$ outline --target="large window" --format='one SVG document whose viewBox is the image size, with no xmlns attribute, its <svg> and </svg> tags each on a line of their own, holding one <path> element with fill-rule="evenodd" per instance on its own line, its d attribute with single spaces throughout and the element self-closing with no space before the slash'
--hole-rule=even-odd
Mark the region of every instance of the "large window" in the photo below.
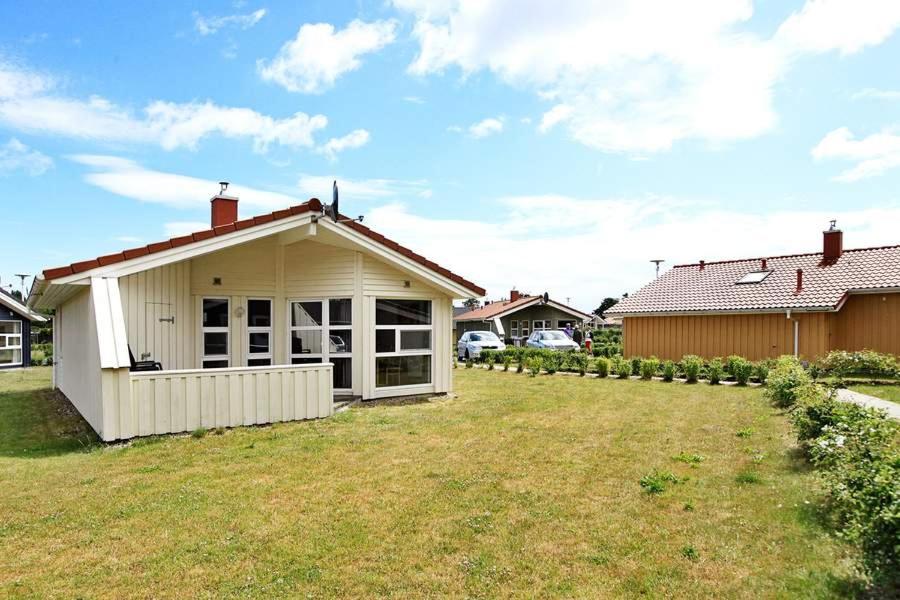
<svg viewBox="0 0 900 600">
<path fill-rule="evenodd" d="M 533 320 L 533 330 L 538 331 L 536 330 L 541 330 L 552 329 L 552 325 L 550 320 Z"/>
<path fill-rule="evenodd" d="M 9 366 L 22 364 L 22 323 L 18 321 L 0 321 L 0 366 Z"/>
<path fill-rule="evenodd" d="M 352 387 L 352 299 L 329 299 L 327 300 L 293 301 L 289 304 L 290 318 L 290 347 L 292 364 L 300 364 L 330 362 L 334 365 L 334 390 L 349 391 Z"/>
<path fill-rule="evenodd" d="M 391 387 L 429 384 L 432 380 L 432 354 L 433 338 L 432 305 L 430 300 L 403 300 L 377 299 L 376 304 L 376 387 Z"/>
<path fill-rule="evenodd" d="M 203 368 L 223 368 L 229 366 L 229 300 L 225 298 L 202 298 L 202 316 L 201 320 L 202 334 L 202 354 L 201 363 Z"/>
<path fill-rule="evenodd" d="M 510 331 L 511 337 L 516 338 L 519 336 L 519 321 L 517 320 L 511 320 L 510 325 L 511 323 L 511 333 Z"/>
<path fill-rule="evenodd" d="M 267 366 L 272 364 L 272 301 L 268 299 L 249 299 L 247 309 L 247 327 L 248 343 L 247 366 Z"/>
</svg>

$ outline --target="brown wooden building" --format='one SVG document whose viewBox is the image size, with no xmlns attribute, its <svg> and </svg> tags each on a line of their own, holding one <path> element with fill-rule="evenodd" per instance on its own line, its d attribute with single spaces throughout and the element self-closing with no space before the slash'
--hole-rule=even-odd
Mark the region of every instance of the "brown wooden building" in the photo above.
<svg viewBox="0 0 900 600">
<path fill-rule="evenodd" d="M 843 250 L 842 231 L 833 227 L 823 234 L 823 250 L 817 253 L 678 265 L 606 312 L 624 317 L 624 352 L 626 356 L 655 356 L 676 361 L 686 354 L 696 354 L 707 358 L 737 354 L 752 360 L 789 354 L 812 360 L 836 349 L 855 350 L 868 349 L 900 355 L 900 246 Z"/>
</svg>

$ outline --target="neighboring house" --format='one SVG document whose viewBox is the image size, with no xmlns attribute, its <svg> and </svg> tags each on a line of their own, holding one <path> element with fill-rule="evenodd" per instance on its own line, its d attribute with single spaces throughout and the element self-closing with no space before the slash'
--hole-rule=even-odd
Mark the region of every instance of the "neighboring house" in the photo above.
<svg viewBox="0 0 900 600">
<path fill-rule="evenodd" d="M 677 266 L 607 311 L 608 315 L 624 316 L 624 353 L 628 356 L 655 356 L 665 359 L 679 359 L 685 354 L 696 354 L 707 358 L 737 354 L 753 360 L 787 354 L 813 359 L 836 349 L 854 350 L 867 349 L 900 355 L 900 246 L 844 250 L 842 233 L 833 226 L 823 234 L 823 251 L 815 253 L 683 265 Z"/>
<path fill-rule="evenodd" d="M 31 290 L 29 306 L 54 310 L 55 383 L 105 441 L 145 435 L 328 416 L 334 411 L 333 396 L 374 398 L 443 393 L 451 391 L 452 301 L 485 294 L 480 287 L 350 219 L 325 217 L 318 199 L 251 219 L 237 220 L 237 198 L 222 195 L 212 198 L 212 229 L 43 272 Z M 137 372 L 136 368 L 163 369 Z"/>
<path fill-rule="evenodd" d="M 509 343 L 521 344 L 535 329 L 561 329 L 569 325 L 580 325 L 590 320 L 592 316 L 543 296 L 531 296 L 512 290 L 508 299 L 487 303 L 481 308 L 464 312 L 455 317 L 455 328 L 457 338 L 467 331 L 492 331 Z"/>
<path fill-rule="evenodd" d="M 604 317 L 595 314 L 592 315 L 591 326 L 595 329 L 621 329 L 623 320 L 621 316 L 615 315 L 608 315 Z"/>
<path fill-rule="evenodd" d="M 0 289 L 0 369 L 5 369 L 31 366 L 31 323 L 47 321 L 44 317 L 32 311 L 17 298 Z"/>
</svg>

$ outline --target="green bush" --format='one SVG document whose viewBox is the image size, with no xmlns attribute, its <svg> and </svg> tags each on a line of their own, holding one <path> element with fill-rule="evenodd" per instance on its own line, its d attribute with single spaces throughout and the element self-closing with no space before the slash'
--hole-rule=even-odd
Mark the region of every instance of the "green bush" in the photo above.
<svg viewBox="0 0 900 600">
<path fill-rule="evenodd" d="M 569 368 L 577 373 L 581 376 L 585 376 L 588 365 L 588 357 L 584 352 L 578 351 L 573 351 L 567 358 L 567 363 Z"/>
<path fill-rule="evenodd" d="M 473 360 L 470 358 L 465 361 L 465 367 L 466 369 L 470 369 L 473 368 Z"/>
<path fill-rule="evenodd" d="M 624 379 L 629 378 L 632 372 L 632 362 L 620 356 L 612 359 L 611 371 L 619 378 Z"/>
<path fill-rule="evenodd" d="M 480 353 L 480 357 L 481 361 L 487 365 L 489 370 L 493 370 L 497 359 L 497 351 L 489 349 L 483 349 Z"/>
<path fill-rule="evenodd" d="M 536 377 L 539 373 L 543 365 L 543 358 L 538 354 L 530 354 L 525 360 L 525 364 L 531 377 Z"/>
<path fill-rule="evenodd" d="M 766 360 L 762 360 L 754 365 L 754 373 L 756 377 L 760 384 L 766 384 L 768 377 L 770 369 L 770 361 Z"/>
<path fill-rule="evenodd" d="M 662 366 L 663 380 L 666 382 L 673 382 L 676 372 L 676 366 L 674 362 L 670 360 L 666 360 L 668 361 L 663 362 Z"/>
<path fill-rule="evenodd" d="M 735 369 L 736 365 L 740 362 L 745 360 L 744 358 L 738 355 L 730 355 L 725 359 L 724 364 L 724 371 L 731 377 L 736 378 Z"/>
<path fill-rule="evenodd" d="M 785 355 L 776 360 L 775 366 L 769 373 L 766 395 L 777 406 L 784 408 L 792 406 L 806 386 L 812 385 L 812 380 L 797 358 Z"/>
<path fill-rule="evenodd" d="M 710 384 L 715 385 L 719 384 L 724 374 L 724 362 L 719 358 L 714 358 L 709 363 L 707 367 L 707 376 Z"/>
<path fill-rule="evenodd" d="M 631 375 L 638 376 L 641 374 L 641 365 L 643 361 L 643 358 L 639 356 L 635 356 L 630 359 L 631 369 Z"/>
<path fill-rule="evenodd" d="M 796 433 L 815 466 L 820 469 L 823 483 L 840 537 L 860 546 L 863 568 L 875 587 L 888 593 L 900 587 L 900 554 L 897 549 L 900 538 L 900 491 L 897 484 L 900 479 L 900 426 L 881 411 L 838 400 L 819 385 L 804 385 L 797 394 L 791 417 Z"/>
<path fill-rule="evenodd" d="M 729 357 L 729 361 L 731 365 L 731 375 L 736 381 L 738 385 L 745 386 L 749 381 L 754 369 L 754 365 L 749 361 L 741 357 Z"/>
<path fill-rule="evenodd" d="M 562 352 L 551 350 L 544 350 L 542 358 L 544 368 L 550 375 L 554 374 L 561 369 L 566 357 Z"/>
<path fill-rule="evenodd" d="M 702 360 L 699 356 L 693 355 L 685 355 L 682 359 L 681 364 L 687 383 L 695 383 L 698 381 L 703 364 Z"/>
<path fill-rule="evenodd" d="M 599 378 L 606 378 L 609 376 L 610 368 L 610 362 L 608 358 L 603 357 L 599 357 L 594 360 L 595 368 Z"/>
<path fill-rule="evenodd" d="M 823 371 L 836 377 L 841 378 L 851 375 L 856 375 L 874 377 L 894 377 L 900 375 L 900 364 L 895 356 L 879 353 L 869 350 L 856 351 L 858 352 L 833 351 L 818 362 L 818 367 Z"/>
<path fill-rule="evenodd" d="M 640 370 L 640 375 L 643 380 L 650 380 L 654 376 L 655 376 L 661 362 L 654 355 L 649 358 L 641 361 Z"/>
<path fill-rule="evenodd" d="M 504 352 L 502 355 L 502 360 L 503 368 L 504 372 L 508 372 L 512 363 L 513 357 L 508 353 Z"/>
</svg>

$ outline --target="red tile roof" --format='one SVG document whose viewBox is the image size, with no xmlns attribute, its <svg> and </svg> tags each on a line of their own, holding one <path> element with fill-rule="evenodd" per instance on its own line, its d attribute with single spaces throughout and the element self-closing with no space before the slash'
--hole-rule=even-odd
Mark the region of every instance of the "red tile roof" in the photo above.
<svg viewBox="0 0 900 600">
<path fill-rule="evenodd" d="M 884 247 L 845 250 L 837 260 L 830 264 L 823 264 L 823 253 L 814 253 L 705 263 L 676 266 L 606 312 L 612 314 L 661 313 L 716 311 L 744 311 L 748 312 L 783 309 L 811 309 L 828 310 L 837 308 L 848 293 L 855 291 L 900 288 L 900 245 Z M 761 270 L 763 259 L 771 274 L 760 283 L 736 284 L 747 273 Z M 797 269 L 802 269 L 802 290 L 797 291 Z"/>
<path fill-rule="evenodd" d="M 540 296 L 524 296 L 514 301 L 505 300 L 493 302 L 480 308 L 463 313 L 454 317 L 455 321 L 485 320 L 494 318 L 497 315 L 535 302 L 539 300 Z"/>
<path fill-rule="evenodd" d="M 103 256 L 90 260 L 77 262 L 61 267 L 45 269 L 42 274 L 45 280 L 51 280 L 143 256 L 182 246 L 289 217 L 310 212 L 320 212 L 322 208 L 321 202 L 313 197 L 307 202 L 267 214 L 237 221 L 231 224 L 205 230 L 113 254 Z M 457 283 L 472 292 L 474 296 L 485 296 L 485 290 L 479 286 L 401 245 L 354 221 L 348 219 L 340 222 L 358 232 Z"/>
</svg>

